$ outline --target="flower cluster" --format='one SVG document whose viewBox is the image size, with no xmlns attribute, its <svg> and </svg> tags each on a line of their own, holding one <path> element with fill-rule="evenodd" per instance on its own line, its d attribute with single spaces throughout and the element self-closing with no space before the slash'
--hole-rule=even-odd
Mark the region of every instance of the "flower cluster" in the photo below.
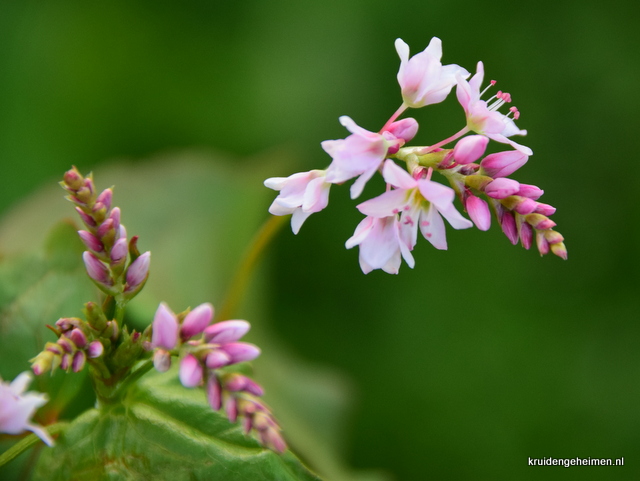
<svg viewBox="0 0 640 481">
<path fill-rule="evenodd" d="M 54 444 L 53 440 L 50 436 L 42 427 L 32 423 L 31 420 L 36 410 L 48 402 L 48 398 L 46 394 L 31 392 L 25 392 L 31 381 L 31 375 L 27 372 L 22 372 L 15 380 L 10 383 L 4 382 L 0 376 L 0 432 L 11 434 L 19 434 L 26 430 L 30 430 L 43 440 L 47 445 L 51 446 Z"/>
<path fill-rule="evenodd" d="M 133 237 L 129 244 L 125 227 L 120 222 L 121 211 L 118 207 L 111 208 L 113 193 L 111 188 L 106 189 L 97 195 L 91 174 L 85 179 L 75 167 L 65 173 L 62 187 L 69 192 L 68 199 L 75 204 L 75 207 L 87 229 L 78 231 L 79 236 L 89 250 L 84 252 L 83 259 L 89 276 L 99 288 L 109 295 L 121 295 L 129 299 L 135 296 L 142 288 L 148 276 L 150 257 L 150 251 L 141 255 L 136 251 L 137 236 Z M 125 267 L 128 252 L 132 261 Z"/>
<path fill-rule="evenodd" d="M 251 379 L 241 374 L 222 369 L 235 364 L 250 361 L 259 356 L 260 350 L 257 346 L 244 342 L 238 342 L 250 329 L 249 322 L 242 320 L 229 320 L 211 324 L 214 314 L 214 307 L 208 303 L 202 304 L 193 309 L 176 315 L 165 303 L 160 303 L 153 320 L 151 341 L 145 347 L 153 352 L 154 367 L 162 373 L 170 368 L 172 355 L 180 357 L 179 377 L 182 384 L 189 388 L 204 386 L 210 406 L 217 411 L 223 407 L 228 418 L 232 423 L 241 417 L 244 431 L 247 435 L 254 428 L 263 444 L 279 452 L 285 452 L 286 445 L 280 433 L 280 428 L 270 411 L 258 398 L 263 395 L 263 388 Z"/>
<path fill-rule="evenodd" d="M 447 249 L 444 218 L 455 230 L 475 226 L 486 231 L 491 223 L 491 208 L 508 239 L 515 244 L 519 241 L 528 250 L 535 238 L 541 256 L 550 252 L 564 259 L 568 257 L 562 235 L 552 229 L 556 224 L 548 218 L 556 211 L 552 206 L 536 201 L 544 192 L 536 186 L 521 183 L 507 177 L 523 165 L 533 153 L 531 149 L 512 140 L 514 135 L 527 135 L 514 124 L 521 114 L 513 105 L 505 115 L 500 110 L 511 101 L 511 94 L 500 91 L 485 101 L 482 96 L 497 83 L 493 81 L 483 90 L 484 66 L 479 61 L 475 74 L 468 80 L 470 73 L 459 65 L 441 65 L 442 47 L 440 39 L 434 37 L 424 51 L 409 58 L 409 46 L 399 38 L 395 44 L 401 63 L 397 77 L 404 102 L 377 133 L 365 130 L 348 117 L 340 117 L 340 122 L 351 133 L 345 139 L 322 141 L 322 148 L 333 158 L 327 169 L 294 174 L 286 178 L 270 178 L 265 181 L 265 186 L 280 192 L 268 210 L 275 215 L 292 214 L 292 231 L 297 234 L 305 219 L 328 206 L 330 186 L 356 178 L 351 187 L 351 198 L 359 197 L 367 181 L 379 171 L 386 183 L 386 192 L 356 206 L 365 217 L 345 244 L 348 249 L 358 244 L 360 265 L 365 274 L 375 269 L 398 274 L 402 258 L 412 268 L 415 262 L 411 253 L 417 243 L 418 231 L 437 249 Z M 442 102 L 455 86 L 458 101 L 466 115 L 466 125 L 454 135 L 429 146 L 407 146 L 417 133 L 419 123 L 413 118 L 397 119 L 409 108 L 418 108 Z M 484 155 L 490 140 L 509 146 L 511 150 Z M 456 194 L 471 219 L 464 218 L 453 204 Z M 450 187 L 431 180 L 434 171 L 444 176 Z M 406 163 L 404 170 L 393 159 Z M 453 148 L 443 148 L 454 142 Z"/>
</svg>

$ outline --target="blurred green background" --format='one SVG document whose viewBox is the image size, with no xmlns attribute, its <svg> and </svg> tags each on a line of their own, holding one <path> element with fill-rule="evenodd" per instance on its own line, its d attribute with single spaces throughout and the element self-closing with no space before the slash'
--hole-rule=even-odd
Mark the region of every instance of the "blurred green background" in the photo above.
<svg viewBox="0 0 640 481">
<path fill-rule="evenodd" d="M 0 162 L 4 185 L 0 191 L 0 212 L 5 213 L 42 185 L 54 183 L 71 164 L 98 174 L 112 160 L 146 166 L 149 158 L 183 150 L 222 151 L 239 177 L 255 165 L 242 160 L 271 150 L 293 160 L 259 168 L 273 177 L 326 166 L 329 160 L 318 143 L 347 135 L 336 119 L 347 114 L 366 129 L 377 130 L 401 102 L 395 76 L 399 62 L 392 41 L 401 36 L 417 54 L 434 35 L 443 39 L 444 63 L 457 63 L 471 70 L 483 59 L 487 75 L 512 94 L 529 135 L 522 141 L 536 153 L 514 177 L 545 189 L 543 200 L 559 208 L 554 218 L 570 252 L 568 262 L 511 246 L 495 225 L 490 232 L 448 230 L 449 250 L 441 253 L 422 240 L 415 250 L 416 269 L 403 265 L 399 277 L 377 272 L 364 276 L 358 267 L 357 250 L 345 251 L 344 244 L 361 218 L 345 187 L 332 189 L 329 209 L 310 218 L 296 238 L 285 228 L 269 253 L 266 266 L 269 326 L 284 347 L 312 363 L 333 368 L 349 379 L 352 407 L 339 448 L 346 461 L 356 469 L 378 469 L 398 480 L 449 479 L 637 479 L 640 475 L 640 365 L 638 311 L 638 142 L 637 125 L 640 39 L 634 2 L 580 2 L 324 1 L 116 1 L 96 5 L 70 0 L 58 2 L 2 2 L 0 9 Z M 415 143 L 430 144 L 458 130 L 464 118 L 453 96 L 442 104 L 412 112 L 422 126 Z M 625 457 L 625 467 L 528 467 L 527 457 Z M 180 223 L 180 208 L 173 218 L 164 218 L 167 228 Z M 380 186 L 371 185 L 362 198 L 374 196 Z M 189 192 L 167 192 L 178 201 Z M 272 196 L 262 198 L 265 215 Z M 234 209 L 232 198 L 220 209 Z M 149 238 L 143 248 L 155 249 Z"/>
</svg>

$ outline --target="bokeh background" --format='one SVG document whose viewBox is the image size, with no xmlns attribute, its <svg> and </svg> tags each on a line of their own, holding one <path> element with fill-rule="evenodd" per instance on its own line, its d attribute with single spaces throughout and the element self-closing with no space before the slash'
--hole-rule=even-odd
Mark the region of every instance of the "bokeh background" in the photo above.
<svg viewBox="0 0 640 481">
<path fill-rule="evenodd" d="M 152 172 L 157 158 L 181 158 L 181 151 L 215 152 L 205 162 L 224 164 L 239 179 L 254 182 L 256 169 L 273 177 L 326 166 L 329 160 L 318 143 L 347 135 L 336 119 L 347 114 L 367 129 L 377 130 L 400 103 L 394 40 L 401 36 L 416 54 L 436 35 L 444 41 L 444 63 L 457 63 L 473 71 L 478 60 L 484 60 L 487 75 L 512 94 L 535 156 L 514 176 L 521 181 L 542 186 L 569 251 L 569 261 L 512 247 L 495 225 L 490 232 L 449 230 L 449 251 L 438 252 L 423 240 L 415 249 L 416 269 L 403 266 L 398 277 L 376 271 L 364 277 L 357 264 L 357 251 L 343 248 L 360 218 L 345 187 L 332 189 L 329 209 L 310 218 L 296 238 L 284 228 L 269 251 L 262 273 L 263 316 L 268 319 L 269 336 L 299 361 L 332 375 L 347 405 L 333 449 L 347 470 L 320 464 L 308 439 L 291 442 L 312 466 L 330 479 L 558 479 L 637 479 L 640 475 L 640 388 L 638 247 L 638 127 L 640 62 L 636 4 L 630 1 L 535 2 L 369 1 L 114 1 L 98 4 L 77 1 L 45 2 L 1 2 L 0 13 L 0 213 L 11 216 L 27 196 L 56 181 L 71 164 L 100 176 L 116 159 L 120 167 Z M 430 144 L 458 130 L 464 118 L 453 96 L 442 104 L 411 112 L 422 125 L 415 143 Z M 527 458 L 625 458 L 625 467 L 528 467 Z M 181 214 L 189 209 L 190 188 L 164 185 L 167 202 L 180 203 L 156 223 L 159 230 L 182 224 Z M 237 229 L 258 227 L 272 197 L 267 191 L 249 222 L 236 199 L 215 201 L 221 211 L 237 210 Z M 137 196 L 157 187 L 152 176 L 136 178 Z M 185 268 L 191 278 L 206 275 L 197 261 Z M 308 378 L 291 372 L 286 383 L 304 383 Z M 208 233 L 215 237 L 235 232 L 233 225 Z M 371 185 L 362 198 L 374 196 L 381 186 Z M 152 238 L 143 247 L 155 250 Z M 33 225 L 32 237 L 43 234 Z M 206 198 L 206 184 L 197 193 Z"/>
</svg>

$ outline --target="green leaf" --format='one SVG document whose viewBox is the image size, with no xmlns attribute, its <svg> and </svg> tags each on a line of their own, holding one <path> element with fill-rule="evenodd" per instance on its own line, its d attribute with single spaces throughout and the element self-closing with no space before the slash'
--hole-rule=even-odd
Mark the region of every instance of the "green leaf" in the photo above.
<svg viewBox="0 0 640 481">
<path fill-rule="evenodd" d="M 122 405 L 110 406 L 90 410 L 74 421 L 58 439 L 55 448 L 43 450 L 33 479 L 50 481 L 83 480 L 131 480 L 178 481 L 183 480 L 268 481 L 317 481 L 321 479 L 305 468 L 290 451 L 281 455 L 260 446 L 256 440 L 243 434 L 239 424 L 231 424 L 221 413 L 213 412 L 207 403 L 201 389 L 185 389 L 177 379 L 177 373 L 175 369 L 163 374 L 149 373 L 138 386 L 133 387 Z"/>
</svg>

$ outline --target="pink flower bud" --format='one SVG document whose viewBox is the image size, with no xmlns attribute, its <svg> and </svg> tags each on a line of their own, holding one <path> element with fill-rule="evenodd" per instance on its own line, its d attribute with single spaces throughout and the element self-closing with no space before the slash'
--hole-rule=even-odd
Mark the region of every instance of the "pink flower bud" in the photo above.
<svg viewBox="0 0 640 481">
<path fill-rule="evenodd" d="M 84 185 L 84 180 L 82 176 L 74 166 L 73 168 L 66 172 L 63 177 L 63 181 L 69 189 L 76 191 Z"/>
<path fill-rule="evenodd" d="M 153 348 L 160 347 L 170 351 L 176 347 L 178 340 L 179 325 L 175 315 L 165 303 L 161 303 L 156 311 L 152 325 L 152 340 L 151 345 Z"/>
<path fill-rule="evenodd" d="M 237 408 L 237 402 L 234 396 L 228 395 L 224 397 L 224 406 L 226 415 L 230 422 L 235 422 L 237 418 L 238 409 Z"/>
<path fill-rule="evenodd" d="M 215 369 L 231 364 L 232 360 L 230 355 L 223 351 L 218 349 L 210 351 L 207 355 L 206 360 L 206 366 L 211 369 Z"/>
<path fill-rule="evenodd" d="M 221 344 L 236 341 L 246 334 L 250 328 L 250 324 L 246 321 L 242 320 L 229 320 L 227 321 L 219 322 L 208 327 L 204 331 L 205 342 Z"/>
<path fill-rule="evenodd" d="M 525 184 L 520 184 L 520 189 L 517 194 L 518 195 L 536 200 L 544 194 L 544 191 L 537 187 L 537 186 Z"/>
<path fill-rule="evenodd" d="M 555 227 L 556 223 L 544 216 L 545 215 L 533 213 L 526 216 L 525 218 L 528 223 L 532 225 L 535 229 L 540 230 L 550 229 Z"/>
<path fill-rule="evenodd" d="M 248 392 L 257 396 L 262 396 L 264 392 L 260 385 L 251 379 L 245 376 L 238 374 L 233 374 L 225 381 L 224 386 L 226 390 L 233 392 L 244 391 Z"/>
<path fill-rule="evenodd" d="M 220 383 L 215 375 L 210 375 L 207 381 L 207 387 L 206 391 L 208 400 L 211 407 L 214 411 L 218 411 L 222 405 L 222 393 Z"/>
<path fill-rule="evenodd" d="M 100 252 L 104 251 L 104 247 L 102 243 L 96 236 L 87 231 L 81 230 L 77 232 L 83 242 L 88 248 L 94 252 Z"/>
<path fill-rule="evenodd" d="M 104 349 L 103 345 L 100 341 L 96 340 L 92 342 L 88 346 L 87 350 L 87 354 L 89 358 L 93 359 L 102 356 Z"/>
<path fill-rule="evenodd" d="M 63 370 L 67 371 L 71 365 L 72 361 L 72 355 L 68 353 L 66 353 L 62 355 L 61 359 L 60 368 Z"/>
<path fill-rule="evenodd" d="M 489 229 L 491 224 L 491 214 L 487 203 L 483 200 L 473 195 L 469 195 L 466 200 L 465 207 L 471 219 L 479 230 L 485 231 Z"/>
<path fill-rule="evenodd" d="M 464 137 L 457 142 L 453 150 L 453 159 L 459 164 L 467 164 L 472 163 L 479 159 L 484 153 L 489 140 L 490 139 L 482 135 L 473 135 Z"/>
<path fill-rule="evenodd" d="M 564 238 L 560 233 L 550 229 L 544 232 L 545 239 L 547 240 L 549 244 L 553 244 L 562 243 L 564 240 Z"/>
<path fill-rule="evenodd" d="M 485 175 L 495 178 L 500 177 L 506 177 L 524 165 L 528 159 L 527 155 L 517 150 L 512 151 L 506 151 L 488 155 L 488 156 L 483 159 L 480 164 L 484 171 Z"/>
<path fill-rule="evenodd" d="M 284 453 L 287 447 L 285 442 L 280 433 L 276 429 L 270 428 L 260 432 L 260 438 L 263 445 L 270 447 L 279 453 Z"/>
<path fill-rule="evenodd" d="M 418 123 L 415 119 L 411 118 L 406 118 L 399 121 L 394 122 L 390 125 L 386 131 L 391 133 L 395 138 L 402 139 L 405 143 L 410 141 L 414 138 L 417 133 L 418 129 Z"/>
<path fill-rule="evenodd" d="M 512 244 L 515 245 L 517 244 L 519 239 L 518 234 L 516 222 L 514 216 L 510 211 L 504 210 L 500 217 L 500 221 L 502 229 L 504 233 Z"/>
<path fill-rule="evenodd" d="M 96 223 L 94 219 L 89 215 L 84 212 L 80 207 L 75 207 L 76 210 L 79 215 L 84 223 L 89 227 L 96 227 Z"/>
<path fill-rule="evenodd" d="M 111 188 L 107 188 L 109 189 L 106 189 L 97 197 L 96 202 L 99 202 L 103 204 L 108 211 L 111 207 L 113 192 Z"/>
<path fill-rule="evenodd" d="M 541 255 L 545 255 L 548 254 L 549 250 L 549 244 L 545 238 L 544 235 L 540 230 L 536 234 L 536 241 L 538 249 Z"/>
<path fill-rule="evenodd" d="M 88 275 L 93 280 L 98 283 L 109 287 L 113 284 L 106 266 L 92 253 L 86 250 L 83 254 L 83 258 Z"/>
<path fill-rule="evenodd" d="M 86 346 L 87 342 L 87 339 L 85 335 L 80 329 L 76 328 L 74 329 L 73 329 L 69 335 L 69 339 L 78 347 L 76 348 L 82 349 Z"/>
<path fill-rule="evenodd" d="M 520 185 L 517 181 L 511 179 L 503 178 L 498 178 L 488 184 L 485 188 L 485 192 L 487 196 L 497 199 L 503 199 L 507 197 L 515 194 L 519 191 Z"/>
<path fill-rule="evenodd" d="M 191 354 L 187 354 L 182 360 L 180 364 L 179 375 L 180 380 L 183 386 L 190 388 L 195 387 L 201 384 L 203 379 L 203 370 L 202 366 L 196 357 Z"/>
<path fill-rule="evenodd" d="M 557 244 L 551 244 L 550 247 L 553 254 L 563 259 L 563 260 L 567 260 L 568 256 L 568 254 L 565 245 L 561 242 Z"/>
<path fill-rule="evenodd" d="M 74 352 L 76 350 L 76 346 L 66 337 L 62 336 L 58 339 L 57 343 L 65 352 L 70 353 Z"/>
<path fill-rule="evenodd" d="M 78 351 L 74 354 L 71 366 L 74 373 L 75 372 L 80 372 L 84 367 L 86 360 L 86 356 L 84 352 L 85 351 Z"/>
<path fill-rule="evenodd" d="M 119 264 L 123 262 L 127 255 L 128 251 L 128 244 L 126 238 L 119 238 L 114 244 L 111 250 L 110 257 L 113 264 Z"/>
<path fill-rule="evenodd" d="M 185 340 L 203 332 L 212 320 L 214 309 L 210 303 L 204 303 L 195 308 L 186 315 L 181 327 L 181 337 Z"/>
<path fill-rule="evenodd" d="M 230 343 L 226 343 L 221 345 L 220 349 L 227 353 L 231 359 L 231 363 L 235 363 L 251 361 L 259 356 L 261 352 L 259 348 L 253 344 L 241 342 L 234 342 Z"/>
<path fill-rule="evenodd" d="M 528 250 L 531 246 L 533 241 L 533 230 L 530 224 L 526 222 L 522 222 L 520 225 L 519 236 L 523 247 Z"/>
<path fill-rule="evenodd" d="M 126 294 L 136 290 L 139 287 L 145 282 L 149 272 L 150 258 L 150 252 L 148 251 L 141 255 L 127 268 L 126 279 L 126 285 L 124 291 Z"/>
<path fill-rule="evenodd" d="M 525 215 L 529 214 L 535 211 L 537 203 L 531 199 L 523 197 L 517 196 L 513 197 L 518 197 L 518 201 L 513 208 L 518 214 Z"/>
<path fill-rule="evenodd" d="M 109 217 L 113 222 L 113 226 L 116 232 L 119 232 L 120 225 L 121 219 L 121 212 L 119 207 L 115 207 L 111 212 L 109 216 Z"/>
<path fill-rule="evenodd" d="M 161 349 L 156 349 L 153 355 L 153 361 L 155 369 L 160 372 L 166 372 L 170 368 L 171 364 L 171 356 L 169 352 L 165 350 Z"/>
<path fill-rule="evenodd" d="M 113 219 L 108 218 L 98 227 L 97 232 L 97 236 L 104 241 L 106 239 L 111 238 L 115 238 L 115 234 L 114 223 Z"/>
<path fill-rule="evenodd" d="M 543 214 L 541 215 L 549 216 L 555 213 L 556 209 L 556 208 L 548 204 L 542 203 L 537 203 L 536 208 L 534 211 L 536 213 Z"/>
</svg>

